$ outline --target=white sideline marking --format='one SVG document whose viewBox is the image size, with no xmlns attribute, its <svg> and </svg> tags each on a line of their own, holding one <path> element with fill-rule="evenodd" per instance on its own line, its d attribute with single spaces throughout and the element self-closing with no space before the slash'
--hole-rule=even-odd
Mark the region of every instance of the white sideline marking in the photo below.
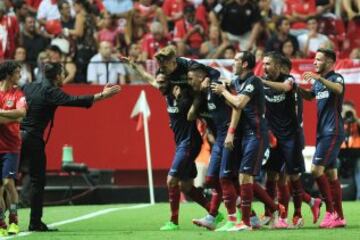
<svg viewBox="0 0 360 240">
<path fill-rule="evenodd" d="M 78 217 L 54 223 L 47 225 L 50 227 L 55 227 L 63 225 L 70 223 L 81 221 L 92 218 L 98 216 L 108 214 L 108 213 L 123 210 L 130 209 L 134 209 L 147 207 L 152 206 L 149 204 L 143 204 L 139 205 L 131 206 L 127 207 L 111 208 L 101 210 L 91 213 Z M 12 236 L 5 237 L 0 239 L 12 239 L 14 238 L 27 236 L 33 233 L 37 233 L 35 232 L 30 232 L 26 231 L 24 232 L 20 232 L 19 234 Z"/>
</svg>

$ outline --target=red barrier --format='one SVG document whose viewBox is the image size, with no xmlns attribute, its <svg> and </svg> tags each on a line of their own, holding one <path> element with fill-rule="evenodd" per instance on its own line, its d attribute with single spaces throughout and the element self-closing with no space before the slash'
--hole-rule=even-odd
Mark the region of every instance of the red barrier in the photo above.
<svg viewBox="0 0 360 240">
<path fill-rule="evenodd" d="M 48 165 L 48 169 L 53 170 L 58 170 L 61 166 L 61 160 L 62 148 L 64 144 L 72 145 L 74 149 L 74 157 L 76 162 L 85 162 L 90 168 L 107 169 L 130 170 L 137 170 L 146 169 L 144 135 L 142 131 L 136 132 L 136 121 L 130 118 L 130 114 L 135 103 L 142 89 L 146 91 L 147 96 L 151 111 L 151 115 L 149 123 L 151 150 L 154 169 L 168 169 L 172 160 L 174 149 L 173 136 L 168 124 L 169 122 L 165 106 L 165 101 L 158 91 L 149 86 L 124 86 L 120 94 L 112 99 L 97 103 L 91 109 L 59 108 L 56 114 L 54 128 L 49 142 L 47 147 Z M 304 113 L 304 120 L 306 140 L 307 145 L 314 145 L 315 141 L 316 115 L 316 111 L 315 102 L 306 102 Z M 72 94 L 92 94 L 100 91 L 102 89 L 97 86 L 79 85 L 69 85 L 64 87 L 65 91 Z M 346 85 L 346 99 L 351 99 L 358 107 L 360 104 L 360 85 Z"/>
</svg>

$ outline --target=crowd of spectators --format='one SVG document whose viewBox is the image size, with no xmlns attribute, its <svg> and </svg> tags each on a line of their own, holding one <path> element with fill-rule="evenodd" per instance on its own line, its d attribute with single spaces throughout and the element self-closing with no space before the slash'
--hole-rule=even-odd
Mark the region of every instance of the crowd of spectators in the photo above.
<svg viewBox="0 0 360 240">
<path fill-rule="evenodd" d="M 232 58 L 236 50 L 252 50 L 260 59 L 265 51 L 278 51 L 291 58 L 312 58 L 319 47 L 333 48 L 341 58 L 359 58 L 360 46 L 359 36 L 360 32 L 360 0 L 0 0 L 0 59 L 16 59 L 22 63 L 22 75 L 21 84 L 42 78 L 42 65 L 47 62 L 62 62 L 68 74 L 63 83 L 80 83 L 103 84 L 107 82 L 136 83 L 139 79 L 130 74 L 131 70 L 119 62 L 120 57 L 126 56 L 145 65 L 146 60 L 152 59 L 157 50 L 167 45 L 176 45 L 179 55 L 192 58 L 223 59 Z"/>
</svg>

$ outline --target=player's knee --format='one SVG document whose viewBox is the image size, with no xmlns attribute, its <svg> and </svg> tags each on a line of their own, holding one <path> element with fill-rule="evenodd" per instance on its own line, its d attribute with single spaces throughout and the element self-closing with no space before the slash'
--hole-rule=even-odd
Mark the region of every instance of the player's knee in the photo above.
<svg viewBox="0 0 360 240">
<path fill-rule="evenodd" d="M 172 177 L 168 177 L 167 182 L 167 186 L 170 187 L 176 187 L 178 185 L 178 181 L 174 178 Z"/>
<path fill-rule="evenodd" d="M 317 178 L 321 176 L 324 173 L 322 169 L 316 166 L 313 166 L 311 170 L 311 172 L 313 176 L 313 177 Z"/>
<path fill-rule="evenodd" d="M 179 183 L 180 189 L 180 191 L 186 194 L 187 193 L 190 191 L 193 185 L 191 183 L 185 182 L 181 182 Z"/>
</svg>

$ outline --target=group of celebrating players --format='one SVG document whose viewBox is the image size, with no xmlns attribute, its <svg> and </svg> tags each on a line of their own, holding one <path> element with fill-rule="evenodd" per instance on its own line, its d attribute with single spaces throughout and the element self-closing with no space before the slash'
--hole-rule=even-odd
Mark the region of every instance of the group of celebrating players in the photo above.
<svg viewBox="0 0 360 240">
<path fill-rule="evenodd" d="M 302 125 L 303 100 L 317 99 L 317 125 L 316 148 L 311 169 L 326 207 L 325 215 L 320 224 L 320 228 L 328 228 L 345 227 L 346 223 L 342 209 L 342 194 L 336 168 L 336 159 L 344 136 L 343 121 L 340 113 L 345 89 L 343 77 L 332 70 L 336 60 L 336 54 L 330 49 L 318 49 L 314 61 L 315 73 L 307 72 L 303 74 L 303 79 L 312 83 L 312 89 L 306 89 L 296 85 L 294 77 L 290 76 L 291 60 L 275 52 L 267 53 L 263 60 L 264 76 L 255 76 L 253 72 L 255 65 L 255 56 L 247 51 L 238 52 L 234 58 L 233 79 L 223 79 L 217 70 L 194 61 L 178 57 L 174 48 L 170 46 L 161 49 L 155 56 L 160 68 L 154 77 L 134 63 L 130 63 L 151 85 L 159 89 L 165 98 L 176 145 L 175 153 L 167 180 L 171 213 L 171 219 L 160 230 L 178 230 L 180 192 L 184 193 L 209 212 L 205 217 L 192 220 L 194 224 L 214 231 L 239 231 L 256 229 L 268 224 L 272 228 L 300 228 L 305 224 L 301 213 L 302 201 L 310 205 L 314 224 L 319 220 L 322 199 L 314 198 L 304 191 L 300 178 L 305 169 L 302 151 L 304 147 L 304 135 Z M 204 196 L 201 188 L 197 188 L 192 184 L 196 174 L 195 159 L 200 150 L 202 138 L 196 127 L 196 119 L 201 119 L 206 122 L 208 130 L 215 136 L 205 185 L 213 190 L 210 202 Z M 267 174 L 265 189 L 256 182 L 254 178 L 260 172 L 266 149 L 271 149 L 264 168 Z M 252 207 L 254 196 L 265 205 L 265 213 L 259 219 Z M 294 203 L 294 212 L 291 224 L 287 219 L 290 194 Z M 218 210 L 222 201 L 227 209 L 227 221 L 223 226 L 217 227 L 225 218 Z"/>
</svg>

